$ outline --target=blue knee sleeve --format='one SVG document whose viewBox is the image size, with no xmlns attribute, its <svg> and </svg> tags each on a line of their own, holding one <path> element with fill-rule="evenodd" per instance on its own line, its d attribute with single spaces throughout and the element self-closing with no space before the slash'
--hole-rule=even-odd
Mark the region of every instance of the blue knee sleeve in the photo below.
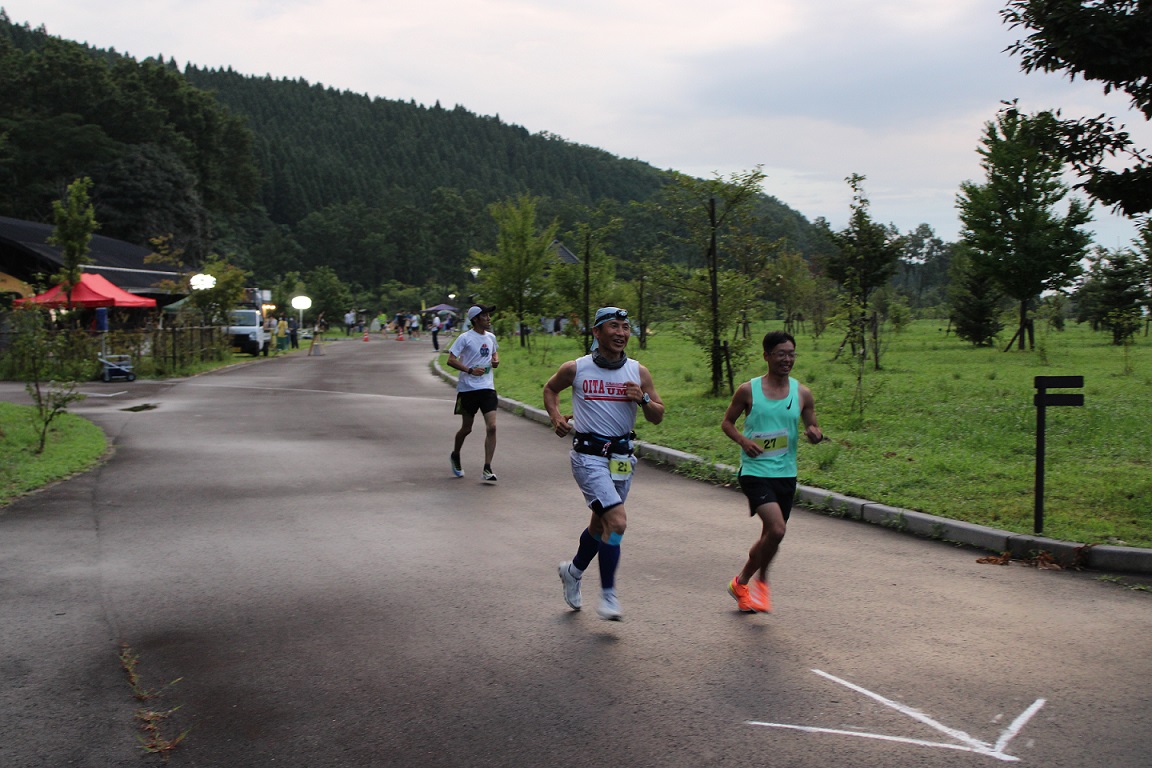
<svg viewBox="0 0 1152 768">
<path fill-rule="evenodd" d="M 623 534 L 615 532 L 613 532 L 609 535 L 607 543 L 611 546 L 619 546 L 621 542 Z"/>
</svg>

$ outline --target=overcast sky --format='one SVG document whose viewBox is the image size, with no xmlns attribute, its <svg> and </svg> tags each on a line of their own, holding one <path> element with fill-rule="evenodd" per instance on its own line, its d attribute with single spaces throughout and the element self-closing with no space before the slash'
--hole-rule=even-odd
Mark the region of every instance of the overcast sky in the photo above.
<svg viewBox="0 0 1152 768">
<path fill-rule="evenodd" d="M 0 0 L 13 22 L 45 27 L 50 34 L 143 58 L 159 54 L 203 67 L 230 67 L 243 74 L 296 78 L 369 95 L 466 109 L 627 157 L 701 177 L 747 171 L 760 164 L 768 177 L 763 189 L 812 219 L 824 217 L 837 229 L 847 224 L 850 193 L 844 177 L 862 173 L 874 218 L 906 232 L 925 222 L 947 241 L 958 235 L 955 197 L 962 180 L 983 181 L 976 151 L 986 121 L 993 119 L 1001 101 L 1017 98 L 1025 111 L 1061 107 L 1067 116 L 1119 114 L 1142 147 L 1152 146 L 1152 131 L 1120 95 L 1103 96 L 1101 88 L 1049 75 L 1024 75 L 1004 49 L 1019 36 L 999 20 L 1005 0 L 729 0 L 709 8 L 698 0 L 138 0 Z M 1127 247 L 1135 232 L 1130 223 L 1098 207 L 1093 229 L 1101 246 Z"/>
</svg>

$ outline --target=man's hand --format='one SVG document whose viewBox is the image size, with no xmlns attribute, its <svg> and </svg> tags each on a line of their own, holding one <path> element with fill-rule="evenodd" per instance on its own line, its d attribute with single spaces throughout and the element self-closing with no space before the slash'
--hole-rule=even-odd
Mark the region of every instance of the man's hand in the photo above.
<svg viewBox="0 0 1152 768">
<path fill-rule="evenodd" d="M 555 433 L 561 437 L 565 437 L 570 434 L 573 428 L 571 422 L 570 417 L 562 416 L 560 420 L 552 419 L 552 425 Z"/>
<path fill-rule="evenodd" d="M 750 457 L 754 458 L 760 455 L 764 452 L 763 446 L 758 442 L 742 436 L 738 443 L 744 453 Z"/>
</svg>

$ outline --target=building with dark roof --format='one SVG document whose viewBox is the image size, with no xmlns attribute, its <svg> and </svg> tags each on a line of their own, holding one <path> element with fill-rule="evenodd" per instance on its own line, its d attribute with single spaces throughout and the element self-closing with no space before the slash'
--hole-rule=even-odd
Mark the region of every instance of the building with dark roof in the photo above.
<svg viewBox="0 0 1152 768">
<path fill-rule="evenodd" d="M 26 297 L 36 294 L 35 285 L 47 288 L 46 282 L 63 267 L 62 249 L 47 242 L 54 229 L 52 225 L 9 218 L 0 216 L 0 292 Z M 127 242 L 99 235 L 93 235 L 88 250 L 93 263 L 82 265 L 82 271 L 100 274 L 116 286 L 134 294 L 157 299 L 161 305 L 181 298 L 183 294 L 172 294 L 160 287 L 162 281 L 178 282 L 183 275 L 173 268 L 146 262 L 151 250 Z"/>
</svg>

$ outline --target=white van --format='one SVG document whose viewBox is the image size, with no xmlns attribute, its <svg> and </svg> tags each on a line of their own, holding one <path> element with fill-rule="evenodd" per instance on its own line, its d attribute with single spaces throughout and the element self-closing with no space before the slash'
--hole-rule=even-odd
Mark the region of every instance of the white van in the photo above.
<svg viewBox="0 0 1152 768">
<path fill-rule="evenodd" d="M 229 322 L 228 333 L 231 340 L 231 345 L 242 352 L 256 356 L 262 353 L 267 353 L 270 341 L 263 327 L 263 319 L 260 311 L 256 309 L 235 309 L 229 311 Z"/>
</svg>

